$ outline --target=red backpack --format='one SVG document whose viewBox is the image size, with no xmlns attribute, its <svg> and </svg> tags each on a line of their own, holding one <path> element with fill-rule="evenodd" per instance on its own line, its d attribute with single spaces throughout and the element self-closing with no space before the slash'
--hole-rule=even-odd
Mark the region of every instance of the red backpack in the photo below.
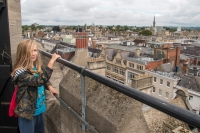
<svg viewBox="0 0 200 133">
<path fill-rule="evenodd" d="M 8 114 L 10 117 L 15 116 L 13 117 L 18 117 L 17 114 L 16 115 L 14 111 L 17 105 L 16 99 L 16 95 L 18 88 L 18 86 L 16 86 L 14 91 L 12 97 L 9 108 L 9 113 Z"/>
</svg>

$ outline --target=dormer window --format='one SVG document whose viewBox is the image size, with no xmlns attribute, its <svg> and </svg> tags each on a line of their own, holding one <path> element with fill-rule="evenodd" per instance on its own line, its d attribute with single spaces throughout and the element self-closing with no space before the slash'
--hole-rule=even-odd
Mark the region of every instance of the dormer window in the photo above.
<svg viewBox="0 0 200 133">
<path fill-rule="evenodd" d="M 116 62 L 117 64 L 121 64 L 121 60 L 117 59 Z"/>
</svg>

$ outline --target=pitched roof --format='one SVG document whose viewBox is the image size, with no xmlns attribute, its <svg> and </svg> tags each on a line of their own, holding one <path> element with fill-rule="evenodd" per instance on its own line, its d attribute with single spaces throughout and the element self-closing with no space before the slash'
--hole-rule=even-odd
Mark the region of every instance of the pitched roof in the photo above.
<svg viewBox="0 0 200 133">
<path fill-rule="evenodd" d="M 135 39 L 133 42 L 137 43 L 135 44 L 142 43 L 146 43 L 146 40 L 139 39 Z"/>
<path fill-rule="evenodd" d="M 157 70 L 167 72 L 173 72 L 173 66 L 171 64 L 167 63 L 166 63 L 164 64 L 163 64 L 157 68 Z"/>
<path fill-rule="evenodd" d="M 108 60 L 112 61 L 114 58 L 114 56 L 116 56 L 118 50 L 117 49 L 107 48 L 105 50 L 106 55 L 108 55 Z"/>
<path fill-rule="evenodd" d="M 188 75 L 186 76 L 182 76 L 180 82 L 179 81 L 178 85 L 186 88 L 189 89 L 199 92 L 200 92 L 200 78 L 198 76 L 194 76 Z"/>
</svg>

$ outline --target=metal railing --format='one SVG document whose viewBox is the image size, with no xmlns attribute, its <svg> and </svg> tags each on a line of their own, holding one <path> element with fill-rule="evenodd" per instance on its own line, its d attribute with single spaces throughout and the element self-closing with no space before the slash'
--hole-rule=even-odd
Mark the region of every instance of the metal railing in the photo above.
<svg viewBox="0 0 200 133">
<path fill-rule="evenodd" d="M 113 80 L 95 73 L 87 69 L 84 68 L 86 67 L 79 66 L 68 61 L 64 59 L 60 58 L 56 61 L 76 71 L 80 74 L 81 74 L 82 82 L 84 82 L 84 77 L 86 76 L 107 86 L 130 97 L 139 101 L 169 115 L 182 121 L 188 124 L 197 128 L 200 128 L 200 117 L 199 115 L 182 108 L 181 108 L 170 103 L 159 99 L 132 88 L 123 84 L 117 82 Z M 82 85 L 82 115 L 83 113 L 82 117 L 85 121 L 85 109 L 86 105 L 85 88 L 83 83 Z M 82 128 L 85 132 L 85 126 L 88 126 L 92 128 L 94 132 L 98 132 L 90 125 L 85 125 L 88 123 L 82 120 L 83 123 Z M 50 58 L 51 58 L 51 54 L 40 50 L 40 52 L 41 54 Z"/>
</svg>

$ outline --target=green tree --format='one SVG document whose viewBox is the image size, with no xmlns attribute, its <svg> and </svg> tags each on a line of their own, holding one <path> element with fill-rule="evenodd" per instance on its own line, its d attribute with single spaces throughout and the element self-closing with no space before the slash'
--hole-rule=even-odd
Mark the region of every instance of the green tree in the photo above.
<svg viewBox="0 0 200 133">
<path fill-rule="evenodd" d="M 177 30 L 173 29 L 169 29 L 169 32 L 173 33 L 174 32 Z"/>
<path fill-rule="evenodd" d="M 55 32 L 60 32 L 60 27 L 58 26 L 54 26 L 52 30 Z"/>
<path fill-rule="evenodd" d="M 118 25 L 116 27 L 116 31 L 119 31 L 121 27 L 122 26 Z"/>
<path fill-rule="evenodd" d="M 139 31 L 139 35 L 149 36 L 152 35 L 152 32 L 148 30 L 144 30 L 140 32 Z"/>
<path fill-rule="evenodd" d="M 101 30 L 104 28 L 100 25 L 99 28 Z"/>
<path fill-rule="evenodd" d="M 24 31 L 27 31 L 29 27 L 28 25 L 23 25 L 22 28 L 22 33 L 24 33 Z"/>
<path fill-rule="evenodd" d="M 124 32 L 125 31 L 129 30 L 129 28 L 126 24 L 123 28 L 124 28 Z"/>
<path fill-rule="evenodd" d="M 121 27 L 122 26 L 118 25 L 115 27 L 115 35 L 119 35 Z"/>
<path fill-rule="evenodd" d="M 33 23 L 30 27 L 32 31 L 35 31 L 36 29 L 35 25 Z"/>
<path fill-rule="evenodd" d="M 45 28 L 45 26 L 44 25 L 40 25 L 36 27 L 40 30 Z"/>
</svg>

